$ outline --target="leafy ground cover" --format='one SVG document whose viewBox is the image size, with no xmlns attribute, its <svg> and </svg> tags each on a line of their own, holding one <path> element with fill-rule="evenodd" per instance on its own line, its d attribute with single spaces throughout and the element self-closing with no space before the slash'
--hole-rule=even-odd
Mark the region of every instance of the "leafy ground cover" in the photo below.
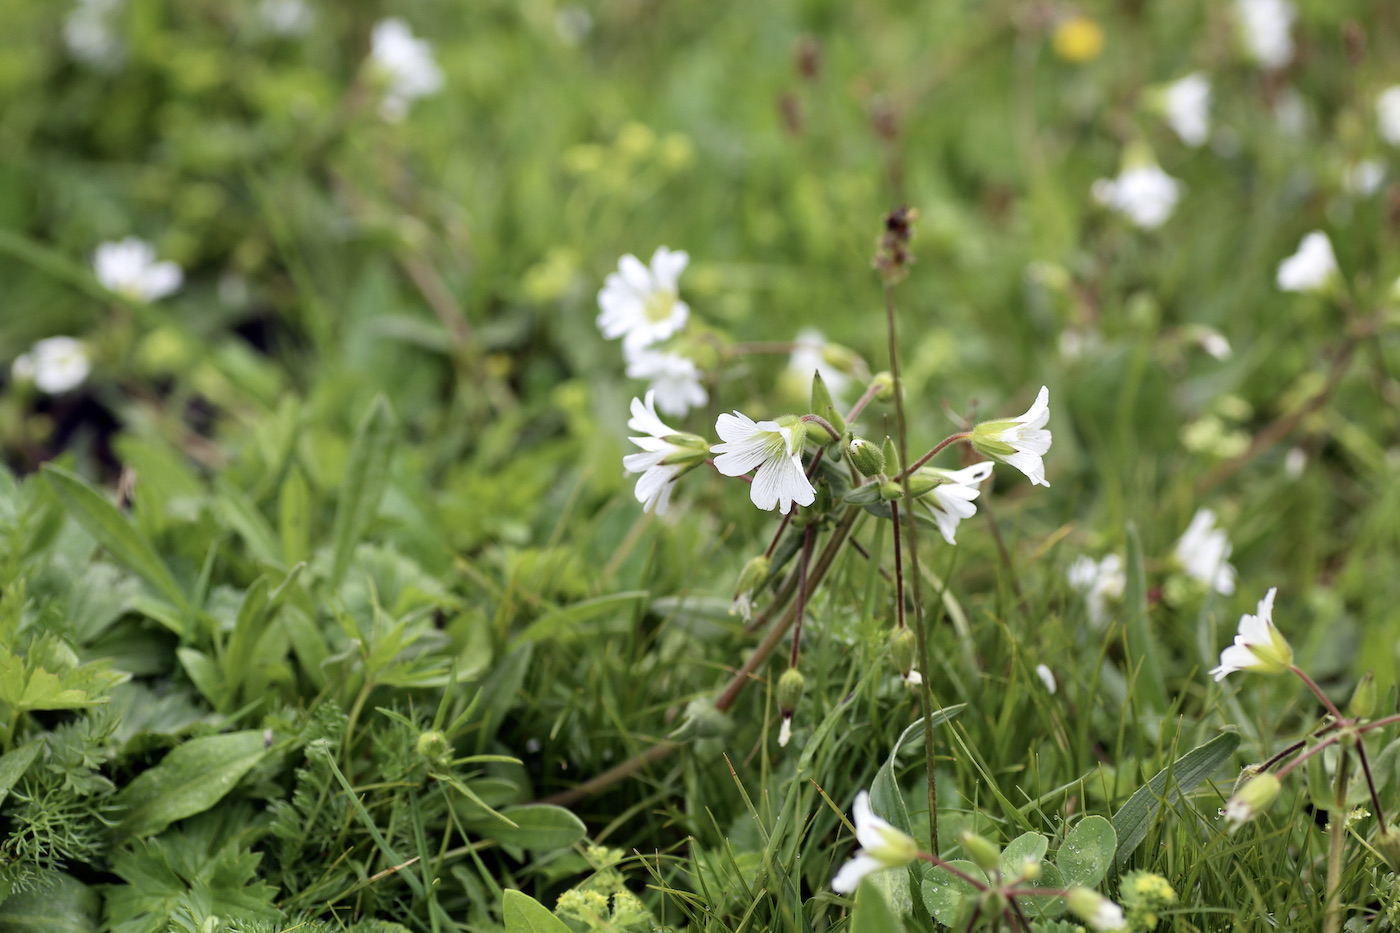
<svg viewBox="0 0 1400 933">
<path fill-rule="evenodd" d="M 1392 929 L 1396 921 L 1400 555 L 1400 258 L 1400 14 L 1388 3 L 937 4 L 529 2 L 363 4 L 9 0 L 0 19 L 0 850 L 0 927 L 19 930 L 473 930 Z"/>
</svg>

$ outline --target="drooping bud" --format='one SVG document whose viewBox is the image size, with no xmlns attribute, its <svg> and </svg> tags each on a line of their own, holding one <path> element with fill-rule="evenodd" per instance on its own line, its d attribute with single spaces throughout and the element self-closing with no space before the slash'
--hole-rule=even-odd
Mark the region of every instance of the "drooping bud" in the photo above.
<svg viewBox="0 0 1400 933">
<path fill-rule="evenodd" d="M 913 631 L 906 627 L 900 630 L 891 643 L 891 657 L 894 664 L 901 676 L 907 676 L 913 667 L 916 644 L 916 639 Z"/>
<path fill-rule="evenodd" d="M 751 593 L 759 588 L 767 580 L 771 566 L 771 558 L 765 553 L 754 557 L 749 560 L 742 571 L 736 585 L 735 598 L 746 593 Z"/>
<path fill-rule="evenodd" d="M 822 347 L 821 354 L 824 362 L 844 374 L 853 375 L 868 373 L 865 362 L 861 356 L 849 348 L 839 344 L 828 342 Z"/>
<path fill-rule="evenodd" d="M 1237 791 L 1227 803 L 1225 809 L 1225 818 L 1232 833 L 1245 823 L 1253 819 L 1270 806 L 1278 796 L 1281 790 L 1281 782 L 1275 774 L 1266 771 L 1258 774 Z"/>
<path fill-rule="evenodd" d="M 811 411 L 824 419 L 838 432 L 836 437 L 828 437 L 828 432 L 817 423 L 806 422 L 819 430 L 814 436 L 814 439 L 826 438 L 822 443 L 834 443 L 846 429 L 845 421 L 837 410 L 819 370 L 814 370 L 811 393 Z"/>
<path fill-rule="evenodd" d="M 885 459 L 879 447 L 864 438 L 854 437 L 847 446 L 848 454 L 852 463 L 863 476 L 869 477 L 877 475 L 883 472 L 885 464 Z"/>
<path fill-rule="evenodd" d="M 1121 907 L 1109 899 L 1088 888 L 1082 887 L 1072 887 L 1066 898 L 1069 910 L 1096 931 L 1114 931 L 1127 929 L 1124 913 Z"/>
<path fill-rule="evenodd" d="M 872 378 L 871 384 L 879 387 L 875 396 L 876 401 L 889 402 L 894 398 L 895 384 L 893 376 L 889 371 L 881 371 Z"/>
<path fill-rule="evenodd" d="M 1374 710 L 1376 695 L 1375 679 L 1372 671 L 1367 671 L 1359 681 L 1353 693 L 1347 709 L 1347 715 L 1354 719 L 1365 719 L 1370 717 Z"/>
<path fill-rule="evenodd" d="M 796 667 L 788 669 L 780 678 L 778 685 L 778 703 L 780 712 L 789 717 L 795 712 L 804 692 L 805 682 L 803 676 Z"/>
<path fill-rule="evenodd" d="M 963 831 L 960 835 L 960 842 L 965 853 L 978 867 L 989 873 L 998 869 L 1000 864 L 1001 851 L 999 847 L 984 837 L 969 831 Z"/>
<path fill-rule="evenodd" d="M 1400 832 L 1393 827 L 1387 826 L 1382 829 L 1373 842 L 1373 846 L 1382 857 L 1393 872 L 1400 874 Z"/>
</svg>

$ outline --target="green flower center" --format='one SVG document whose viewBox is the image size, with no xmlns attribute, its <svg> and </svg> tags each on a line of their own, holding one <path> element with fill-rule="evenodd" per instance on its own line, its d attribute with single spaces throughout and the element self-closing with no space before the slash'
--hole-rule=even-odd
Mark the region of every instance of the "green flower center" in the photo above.
<svg viewBox="0 0 1400 933">
<path fill-rule="evenodd" d="M 648 295 L 644 303 L 644 314 L 647 320 L 653 323 L 659 323 L 666 320 L 671 314 L 676 301 L 676 296 L 670 292 L 657 290 Z"/>
</svg>

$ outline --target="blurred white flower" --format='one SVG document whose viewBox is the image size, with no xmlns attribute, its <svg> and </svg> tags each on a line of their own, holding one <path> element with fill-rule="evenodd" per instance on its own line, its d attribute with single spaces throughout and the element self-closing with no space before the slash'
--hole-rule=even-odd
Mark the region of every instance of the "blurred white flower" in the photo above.
<svg viewBox="0 0 1400 933">
<path fill-rule="evenodd" d="M 831 888 L 838 893 L 852 893 L 862 878 L 877 871 L 907 866 L 919 856 L 919 849 L 914 839 L 875 815 L 871 807 L 868 793 L 862 789 L 856 797 L 853 810 L 856 836 L 861 846 L 850 861 L 846 863 L 832 880 Z"/>
<path fill-rule="evenodd" d="M 932 467 L 923 467 L 918 471 L 920 475 L 937 480 L 939 484 L 920 500 L 929 510 L 945 540 L 951 545 L 955 545 L 955 533 L 960 521 L 976 514 L 976 508 L 972 503 L 980 494 L 980 484 L 992 475 L 993 461 L 985 461 L 956 471 Z"/>
<path fill-rule="evenodd" d="M 655 395 L 658 409 L 671 416 L 682 417 L 693 408 L 704 405 L 708 400 L 708 394 L 700 379 L 700 371 L 693 361 L 677 354 L 646 349 L 642 349 L 626 354 L 627 363 L 626 374 L 628 378 L 651 381 L 650 389 Z"/>
<path fill-rule="evenodd" d="M 784 515 L 789 512 L 794 502 L 805 507 L 815 501 L 815 490 L 806 477 L 801 460 L 805 429 L 794 417 L 790 424 L 768 421 L 754 422 L 739 411 L 719 415 L 715 429 L 724 442 L 711 447 L 711 452 L 717 454 L 713 465 L 725 476 L 741 476 L 756 468 L 750 491 L 751 501 L 760 509 L 771 510 L 777 507 Z"/>
<path fill-rule="evenodd" d="M 655 251 L 649 268 L 633 255 L 627 254 L 620 259 L 618 272 L 610 273 L 598 295 L 598 303 L 601 310 L 596 322 L 606 339 L 623 338 L 624 352 L 637 350 L 669 337 L 682 328 L 688 319 L 689 306 L 678 298 L 678 278 L 688 264 L 688 253 L 661 246 Z"/>
<path fill-rule="evenodd" d="M 1248 52 L 1259 64 L 1268 69 L 1280 69 L 1292 60 L 1294 49 L 1291 30 L 1297 9 L 1287 0 L 1236 0 L 1236 9 L 1244 43 Z"/>
<path fill-rule="evenodd" d="M 586 8 L 576 5 L 568 5 L 560 8 L 555 14 L 554 23 L 556 34 L 563 44 L 570 47 L 575 47 L 581 44 L 591 32 L 593 27 L 593 18 Z"/>
<path fill-rule="evenodd" d="M 1215 527 L 1215 515 L 1211 509 L 1201 508 L 1193 517 L 1192 521 L 1177 543 L 1174 550 L 1175 557 L 1185 573 L 1221 594 L 1230 595 L 1235 591 L 1235 569 L 1228 561 L 1232 551 L 1232 546 L 1223 530 Z"/>
<path fill-rule="evenodd" d="M 1165 114 L 1168 123 L 1185 144 L 1194 147 L 1201 147 L 1209 136 L 1209 111 L 1211 100 L 1211 82 L 1204 73 L 1194 72 L 1166 86 L 1163 99 Z"/>
<path fill-rule="evenodd" d="M 1287 477 L 1292 480 L 1297 480 L 1303 475 L 1307 462 L 1307 454 L 1302 447 L 1295 446 L 1290 449 L 1285 456 L 1284 463 L 1284 470 Z"/>
<path fill-rule="evenodd" d="M 1232 357 L 1232 348 L 1227 338 L 1217 330 L 1208 329 L 1200 336 L 1200 346 L 1206 353 L 1215 359 L 1222 362 L 1228 360 Z"/>
<path fill-rule="evenodd" d="M 114 21 L 121 7 L 121 0 L 80 0 L 65 18 L 63 29 L 64 42 L 71 56 L 76 60 L 96 69 L 109 72 L 120 68 L 125 56 L 125 47 Z"/>
<path fill-rule="evenodd" d="M 1042 458 L 1050 449 L 1052 437 L 1050 431 L 1043 429 L 1048 422 L 1048 387 L 1042 386 L 1032 407 L 1024 414 L 1015 418 L 994 420 L 975 425 L 970 441 L 978 452 L 1014 467 L 1024 473 L 1032 483 L 1048 487 Z"/>
<path fill-rule="evenodd" d="M 792 717 L 786 715 L 782 717 L 778 741 L 779 747 L 785 747 L 789 742 L 791 737 L 792 721 Z"/>
<path fill-rule="evenodd" d="M 1126 931 L 1128 927 L 1122 907 L 1109 899 L 1088 888 L 1076 886 L 1070 889 L 1067 898 L 1068 908 L 1092 929 L 1101 933 L 1111 933 L 1111 931 Z"/>
<path fill-rule="evenodd" d="M 1041 663 L 1036 666 L 1035 673 L 1044 685 L 1047 691 L 1052 695 L 1057 692 L 1057 683 L 1053 673 L 1047 665 Z"/>
<path fill-rule="evenodd" d="M 1373 160 L 1361 160 L 1346 167 L 1343 173 L 1342 182 L 1344 190 L 1351 195 L 1364 198 L 1374 195 L 1379 189 L 1385 179 L 1385 168 L 1380 162 Z"/>
<path fill-rule="evenodd" d="M 660 420 L 654 408 L 654 393 L 649 391 L 644 402 L 634 397 L 631 403 L 632 416 L 627 427 L 644 435 L 629 439 L 643 451 L 624 456 L 623 465 L 628 472 L 641 474 L 635 488 L 635 495 L 645 511 L 653 510 L 658 514 L 664 514 L 669 504 L 670 494 L 678 477 L 707 459 L 707 444 L 703 438 L 675 430 Z"/>
<path fill-rule="evenodd" d="M 379 108 L 380 116 L 392 122 L 402 121 L 414 99 L 438 93 L 444 84 L 443 75 L 435 61 L 430 43 L 414 37 L 407 23 L 397 17 L 378 21 L 372 32 L 370 62 L 372 68 L 384 85 L 384 95 Z"/>
<path fill-rule="evenodd" d="M 1395 85 L 1386 89 L 1378 96 L 1376 106 L 1378 122 L 1378 130 L 1382 138 L 1392 146 L 1400 147 L 1400 85 Z"/>
<path fill-rule="evenodd" d="M 822 333 L 814 328 L 806 328 L 799 333 L 794 341 L 795 347 L 789 358 L 788 371 L 795 382 L 805 390 L 810 388 L 814 372 L 819 372 L 834 401 L 840 403 L 850 380 L 847 375 L 826 362 L 824 352 L 827 342 Z"/>
<path fill-rule="evenodd" d="M 285 37 L 293 37 L 305 35 L 309 32 L 314 20 L 314 13 L 306 0 L 262 0 L 258 9 L 258 20 L 260 25 L 269 32 Z"/>
<path fill-rule="evenodd" d="M 1097 202 L 1124 215 L 1135 225 L 1143 229 L 1157 229 L 1172 215 L 1181 193 L 1181 184 L 1153 163 L 1125 168 L 1116 179 L 1098 179 L 1092 184 L 1091 193 Z"/>
<path fill-rule="evenodd" d="M 94 271 L 100 283 L 109 290 L 134 299 L 148 302 L 157 300 L 178 290 L 183 282 L 183 273 L 179 265 L 171 261 L 157 261 L 155 247 L 137 237 L 128 237 L 118 242 L 105 242 L 99 245 L 94 256 Z"/>
<path fill-rule="evenodd" d="M 1259 601 L 1255 615 L 1245 614 L 1241 617 L 1234 643 L 1222 651 L 1219 665 L 1209 672 L 1218 683 L 1229 674 L 1238 671 L 1254 671 L 1264 673 L 1284 673 L 1292 667 L 1293 655 L 1291 647 L 1273 623 L 1272 610 L 1277 588 L 1270 588 L 1263 599 Z"/>
<path fill-rule="evenodd" d="M 1108 618 L 1107 605 L 1110 600 L 1116 601 L 1122 598 L 1126 583 L 1126 578 L 1121 558 L 1116 554 L 1107 554 L 1100 562 L 1082 554 L 1067 569 L 1067 580 L 1072 589 L 1084 596 L 1090 622 L 1094 628 L 1102 628 Z"/>
<path fill-rule="evenodd" d="M 1302 95 L 1293 86 L 1287 86 L 1278 92 L 1273 109 L 1275 120 L 1281 133 L 1286 136 L 1299 139 L 1304 136 L 1309 128 L 1310 116 L 1307 103 Z"/>
<path fill-rule="evenodd" d="M 1319 292 L 1325 290 L 1339 273 L 1336 257 L 1329 239 L 1322 231 L 1312 231 L 1304 236 L 1296 253 L 1279 263 L 1275 282 L 1280 290 L 1292 292 Z"/>
<path fill-rule="evenodd" d="M 32 382 L 42 392 L 53 395 L 64 393 L 80 385 L 90 373 L 91 366 L 82 343 L 72 337 L 58 336 L 38 341 L 29 352 L 17 357 L 12 364 L 12 377 L 17 381 Z"/>
</svg>

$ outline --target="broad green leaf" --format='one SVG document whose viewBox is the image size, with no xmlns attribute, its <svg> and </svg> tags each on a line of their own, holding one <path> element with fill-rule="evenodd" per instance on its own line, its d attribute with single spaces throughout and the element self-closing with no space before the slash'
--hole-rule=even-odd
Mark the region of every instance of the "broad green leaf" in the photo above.
<svg viewBox="0 0 1400 933">
<path fill-rule="evenodd" d="M 271 566 L 281 566 L 285 555 L 279 550 L 275 532 L 255 503 L 240 489 L 225 481 L 221 480 L 216 483 L 217 507 L 221 517 L 242 538 L 250 553 L 255 559 Z"/>
<path fill-rule="evenodd" d="M 948 926 L 957 924 L 965 898 L 975 898 L 979 893 L 972 885 L 943 868 L 934 866 L 927 874 L 921 888 L 924 902 L 930 913 L 941 923 Z M 986 882 L 986 875 L 973 863 L 966 860 L 954 860 L 947 863 L 964 874 L 981 882 Z"/>
<path fill-rule="evenodd" d="M 856 892 L 855 903 L 848 929 L 852 933 L 903 933 L 905 927 L 871 879 L 869 877 L 861 879 Z"/>
<path fill-rule="evenodd" d="M 196 738 L 175 748 L 156 766 L 142 773 L 117 795 L 116 802 L 126 808 L 125 816 L 114 831 L 118 839 L 154 835 L 174 821 L 205 811 L 223 799 L 242 777 L 267 755 L 263 733 L 260 729 Z"/>
<path fill-rule="evenodd" d="M 1160 654 L 1150 629 L 1146 582 L 1142 548 L 1135 525 L 1129 521 L 1127 528 L 1126 563 L 1126 581 L 1124 593 L 1124 610 L 1127 616 L 1126 626 L 1127 657 L 1132 680 L 1134 696 L 1141 710 L 1149 710 L 1159 715 L 1164 714 L 1169 706 Z"/>
<path fill-rule="evenodd" d="M 269 586 L 266 576 L 260 576 L 247 590 L 236 617 L 234 629 L 225 651 L 223 661 L 223 689 L 228 700 L 232 701 L 242 685 L 254 647 L 265 628 L 268 620 Z"/>
<path fill-rule="evenodd" d="M 388 477 L 388 469 L 395 439 L 393 415 L 384 396 L 377 396 L 359 425 L 351 448 L 350 457 L 340 494 L 332 530 L 333 560 L 330 582 L 332 587 L 338 587 L 360 541 L 378 508 Z"/>
<path fill-rule="evenodd" d="M 42 740 L 33 740 L 0 756 L 0 803 L 4 800 L 9 791 L 28 769 L 43 746 Z"/>
<path fill-rule="evenodd" d="M 539 804 L 510 807 L 499 811 L 500 816 L 514 824 L 514 827 L 500 820 L 489 818 L 467 824 L 467 828 L 505 844 L 532 850 L 551 850 L 571 846 L 586 835 L 586 827 L 574 814 L 564 808 L 551 805 Z"/>
<path fill-rule="evenodd" d="M 1135 849 L 1145 838 L 1163 803 L 1173 805 L 1181 794 L 1189 792 L 1228 761 L 1240 743 L 1238 733 L 1226 732 L 1183 755 L 1131 795 L 1113 817 L 1112 825 L 1117 837 L 1116 868 L 1121 870 Z M 1169 777 L 1173 786 L 1167 789 Z"/>
<path fill-rule="evenodd" d="M 529 896 L 517 890 L 504 890 L 502 914 L 506 933 L 572 933 L 569 928 L 546 908 Z"/>
<path fill-rule="evenodd" d="M 1004 873 L 1015 875 L 1021 873 L 1026 860 L 1042 861 L 1048 848 L 1048 840 L 1044 835 L 1034 832 L 1026 832 L 1016 838 L 1005 847 L 1001 854 L 1002 869 Z"/>
<path fill-rule="evenodd" d="M 58 498 L 72 517 L 104 548 L 118 561 L 138 574 L 181 610 L 188 612 L 188 601 L 166 566 L 147 539 L 99 492 L 77 475 L 52 464 L 43 464 L 43 474 Z"/>
<path fill-rule="evenodd" d="M 33 888 L 10 895 L 0 906 L 0 931 L 7 933 L 95 933 L 99 928 L 102 901 L 96 890 L 85 885 L 63 872 L 44 872 Z"/>
<path fill-rule="evenodd" d="M 1117 847 L 1117 836 L 1111 823 L 1102 816 L 1093 815 L 1085 818 L 1073 827 L 1057 853 L 1055 862 L 1067 885 L 1094 888 L 1102 882 L 1112 864 Z"/>
<path fill-rule="evenodd" d="M 178 648 L 176 654 L 191 681 L 210 704 L 216 708 L 221 708 L 225 705 L 223 682 L 217 663 L 204 653 L 192 648 Z"/>
</svg>

